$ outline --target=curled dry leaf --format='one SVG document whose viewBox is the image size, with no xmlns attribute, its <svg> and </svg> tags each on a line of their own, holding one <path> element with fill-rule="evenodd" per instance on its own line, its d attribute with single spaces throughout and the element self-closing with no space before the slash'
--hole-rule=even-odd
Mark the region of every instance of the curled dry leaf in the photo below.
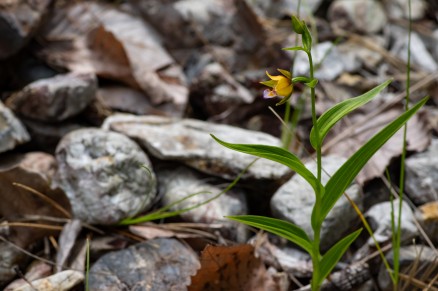
<svg viewBox="0 0 438 291">
<path fill-rule="evenodd" d="M 371 119 L 364 120 L 366 116 L 362 113 L 357 113 L 348 116 L 352 125 L 358 122 L 363 122 L 355 127 L 351 134 L 337 143 L 336 145 L 329 148 L 327 153 L 340 155 L 348 158 L 354 153 L 373 136 L 380 130 L 403 112 L 402 106 L 395 106 Z M 403 129 L 402 129 L 392 137 L 370 160 L 357 177 L 357 183 L 362 184 L 383 174 L 391 159 L 401 155 L 402 149 Z M 407 140 L 407 151 L 422 151 L 426 149 L 430 142 L 429 126 L 424 115 L 420 112 L 408 121 Z M 332 130 L 331 134 L 336 135 L 346 130 L 345 126 L 342 122 Z"/>
<path fill-rule="evenodd" d="M 119 81 L 141 90 L 147 94 L 153 104 L 172 103 L 175 116 L 183 113 L 188 97 L 188 91 L 185 78 L 181 68 L 167 52 L 161 44 L 161 39 L 152 27 L 135 16 L 117 9 L 112 6 L 98 3 L 78 2 L 59 9 L 49 20 L 39 36 L 46 45 L 37 51 L 38 55 L 51 65 L 62 67 L 73 71 L 86 72 L 93 71 L 97 76 Z"/>
<path fill-rule="evenodd" d="M 282 290 L 271 274 L 266 269 L 262 261 L 254 256 L 254 248 L 252 245 L 245 244 L 233 246 L 216 246 L 208 245 L 202 252 L 201 259 L 201 266 L 196 275 L 192 277 L 192 282 L 188 290 L 192 291 L 209 290 L 252 290 L 256 291 L 277 290 Z"/>
</svg>

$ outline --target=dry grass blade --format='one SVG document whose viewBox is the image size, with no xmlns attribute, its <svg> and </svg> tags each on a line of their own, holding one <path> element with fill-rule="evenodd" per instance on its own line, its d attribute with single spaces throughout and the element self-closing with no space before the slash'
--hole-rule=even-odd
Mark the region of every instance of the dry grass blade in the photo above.
<svg viewBox="0 0 438 291">
<path fill-rule="evenodd" d="M 400 273 L 399 276 L 401 280 L 408 282 L 412 285 L 418 288 L 421 288 L 430 291 L 438 291 L 438 288 L 436 287 L 430 286 L 422 281 L 411 277 L 410 275 L 405 275 L 407 274 Z"/>
<path fill-rule="evenodd" d="M 63 214 L 68 218 L 71 218 L 71 214 L 64 208 L 58 203 L 45 195 L 42 193 L 28 186 L 24 185 L 23 184 L 14 182 L 13 185 L 21 188 L 26 190 L 40 198 L 52 206 Z"/>
<path fill-rule="evenodd" d="M 63 228 L 62 226 L 58 226 L 45 224 L 35 223 L 14 222 L 8 222 L 6 223 L 2 223 L 1 226 L 14 227 L 20 227 L 35 228 L 51 230 L 57 230 L 61 231 Z"/>
</svg>

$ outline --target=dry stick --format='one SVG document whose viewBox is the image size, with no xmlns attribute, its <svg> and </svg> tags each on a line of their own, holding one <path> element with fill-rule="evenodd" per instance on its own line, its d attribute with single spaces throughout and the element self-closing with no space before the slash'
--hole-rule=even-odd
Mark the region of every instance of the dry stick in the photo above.
<svg viewBox="0 0 438 291">
<path fill-rule="evenodd" d="M 16 219 L 15 222 L 26 220 L 35 221 L 45 220 L 47 221 L 54 222 L 67 223 L 71 221 L 71 219 L 61 218 L 48 216 L 40 215 L 23 215 L 20 219 Z M 106 233 L 105 232 L 89 224 L 82 222 L 81 221 L 82 226 L 99 234 L 103 235 Z"/>
<path fill-rule="evenodd" d="M 62 226 L 58 226 L 46 224 L 34 223 L 13 222 L 8 223 L 7 221 L 6 223 L 2 223 L 1 226 L 14 227 L 20 227 L 37 228 L 42 229 L 57 230 L 61 231 L 63 228 Z"/>
<path fill-rule="evenodd" d="M 402 273 L 400 273 L 399 276 L 401 280 L 407 281 L 419 288 L 429 288 L 425 290 L 438 291 L 438 288 L 432 287 L 434 286 L 429 286 L 425 283 L 419 280 L 414 278 L 410 278 L 410 276 Z"/>
<path fill-rule="evenodd" d="M 379 107 L 363 117 L 362 119 L 348 127 L 331 140 L 324 145 L 322 149 L 323 153 L 326 153 L 332 146 L 336 145 L 339 141 L 344 139 L 351 135 L 357 127 L 362 125 L 368 121 L 374 118 L 384 111 L 388 108 L 398 103 L 405 97 L 405 92 L 399 94 Z M 438 74 L 431 74 L 429 75 L 412 86 L 410 92 L 412 93 L 428 85 L 433 81 L 438 80 Z"/>
<path fill-rule="evenodd" d="M 26 190 L 37 196 L 55 208 L 63 214 L 68 218 L 71 218 L 71 216 L 69 212 L 58 203 L 49 197 L 38 191 L 37 190 L 23 184 L 14 182 L 13 185 Z"/>
</svg>

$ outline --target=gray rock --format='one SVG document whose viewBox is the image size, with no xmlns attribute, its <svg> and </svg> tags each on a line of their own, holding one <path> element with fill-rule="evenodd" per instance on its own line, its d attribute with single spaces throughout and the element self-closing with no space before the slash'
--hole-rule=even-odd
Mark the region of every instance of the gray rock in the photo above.
<svg viewBox="0 0 438 291">
<path fill-rule="evenodd" d="M 29 135 L 25 128 L 22 124 L 14 115 L 11 110 L 4 106 L 4 105 L 0 100 L 0 152 L 4 152 L 13 148 L 18 145 L 29 141 L 30 139 Z"/>
<path fill-rule="evenodd" d="M 49 290 L 66 291 L 70 290 L 74 287 L 80 283 L 84 281 L 84 273 L 76 270 L 65 270 L 47 277 L 29 282 L 27 282 L 21 286 L 13 289 L 15 291 L 24 291 L 45 290 Z"/>
<path fill-rule="evenodd" d="M 0 244 L 0 287 L 4 285 L 13 279 L 16 275 L 15 268 L 19 267 L 26 259 L 26 255 L 20 250 L 13 246 L 12 244 L 2 241 Z"/>
<path fill-rule="evenodd" d="M 421 280 L 423 282 L 429 282 L 438 273 L 437 258 L 437 252 L 429 247 L 422 245 L 411 245 L 409 246 L 401 247 L 399 261 L 400 259 L 400 272 Z M 378 276 L 378 283 L 380 290 L 385 291 L 393 290 L 393 286 L 387 270 L 382 262 Z M 386 254 L 386 258 L 391 267 L 393 266 L 393 250 L 391 250 Z M 413 290 L 419 286 L 407 283 L 407 290 Z M 428 273 L 429 277 L 425 277 Z"/>
<path fill-rule="evenodd" d="M 313 189 L 300 175 L 294 175 L 290 180 L 277 190 L 271 200 L 271 208 L 274 216 L 281 219 L 284 219 L 295 224 L 300 227 L 311 237 L 313 237 L 313 231 L 311 225 L 311 215 L 315 199 Z M 327 217 L 322 226 L 321 237 L 321 249 L 326 250 L 344 236 L 355 224 L 359 223 L 359 219 L 355 211 L 346 198 L 342 196 Z M 322 159 L 323 166 L 322 183 L 325 184 L 329 180 L 329 176 L 325 172 L 332 174 L 337 171 L 347 159 L 334 156 L 327 156 Z M 354 184 L 348 188 L 346 192 L 353 201 L 362 209 L 362 199 L 359 186 Z M 316 175 L 316 163 L 312 161 L 305 164 L 307 168 Z"/>
<path fill-rule="evenodd" d="M 333 27 L 349 31 L 371 34 L 379 31 L 387 24 L 387 17 L 380 1 L 370 0 L 357 1 L 345 0 L 336 0 L 330 5 L 328 16 Z"/>
<path fill-rule="evenodd" d="M 312 50 L 312 57 L 315 64 L 321 64 L 315 73 L 315 77 L 321 80 L 331 81 L 338 77 L 342 73 L 346 71 L 351 72 L 356 70 L 360 67 L 360 63 L 353 54 L 345 54 L 341 55 L 339 51 L 333 43 L 329 42 L 323 42 L 314 46 Z M 307 57 L 305 54 L 297 54 L 293 74 L 294 76 L 303 75 L 307 75 L 309 71 L 309 65 Z"/>
<path fill-rule="evenodd" d="M 89 223 L 104 224 L 111 224 L 116 223 L 122 219 L 132 216 L 145 209 L 149 206 L 156 194 L 156 179 L 149 160 L 142 150 L 131 140 L 125 136 L 114 132 L 110 132 L 99 129 L 89 128 L 74 131 L 65 136 L 59 144 L 56 150 L 56 157 L 59 166 L 54 183 L 65 191 L 70 201 L 75 218 Z M 152 171 L 146 171 L 140 167 L 141 163 Z"/>
<path fill-rule="evenodd" d="M 425 152 L 421 153 L 415 154 L 406 159 L 406 180 L 405 178 L 406 192 L 415 204 L 424 204 L 424 203 L 438 200 L 438 138 L 433 139 L 429 148 Z"/>
<path fill-rule="evenodd" d="M 8 105 L 15 111 L 28 118 L 44 121 L 50 121 L 52 122 L 61 121 L 78 114 L 95 98 L 97 89 L 97 80 L 94 74 L 88 73 L 70 73 L 63 75 L 58 75 L 54 77 L 36 81 L 30 84 L 8 99 Z"/>
<path fill-rule="evenodd" d="M 287 16 L 288 17 L 291 15 L 296 15 L 298 10 L 298 1 L 294 0 L 265 1 L 263 0 L 253 0 L 248 2 L 257 14 L 264 17 L 281 19 Z M 310 15 L 312 15 L 312 12 L 315 12 L 320 5 L 322 1 L 320 0 L 309 0 L 301 2 L 301 6 L 300 15 L 303 17 Z"/>
<path fill-rule="evenodd" d="M 91 290 L 103 290 L 107 291 L 126 290 L 187 290 L 186 286 L 190 284 L 190 276 L 195 275 L 196 271 L 200 266 L 198 259 L 194 252 L 175 239 L 155 239 L 135 245 L 123 250 L 109 253 L 101 257 L 92 267 L 90 271 L 89 284 Z"/>
<path fill-rule="evenodd" d="M 232 143 L 262 144 L 280 146 L 280 140 L 268 134 L 246 130 L 226 125 L 222 125 L 190 119 L 172 119 L 164 117 L 153 116 L 113 115 L 106 119 L 102 128 L 117 131 L 137 140 L 152 155 L 163 160 L 179 161 L 196 169 L 203 172 L 228 179 L 233 179 L 254 160 L 254 156 L 241 153 L 225 148 L 212 139 L 211 133 L 219 138 Z M 291 171 L 287 167 L 265 159 L 260 159 L 252 166 L 248 170 L 243 177 L 248 178 L 275 181 L 287 178 Z"/>
<path fill-rule="evenodd" d="M 52 1 L 50 0 L 23 1 L 17 0 L 10 0 L 6 1 L 2 1 L 0 8 L 0 33 L 2 37 L 0 39 L 0 59 L 4 59 L 14 54 L 23 48 L 33 34 L 37 29 L 45 14 L 47 8 Z"/>
<path fill-rule="evenodd" d="M 398 19 L 402 18 L 409 19 L 409 6 L 407 1 L 401 0 L 393 0 L 389 1 L 383 1 L 383 3 L 386 7 L 386 11 L 391 19 Z M 428 7 L 427 2 L 423 0 L 411 0 L 411 20 L 420 20 L 424 18 Z"/>
<path fill-rule="evenodd" d="M 215 185 L 221 181 L 203 178 L 191 169 L 184 167 L 179 167 L 173 170 L 165 170 L 156 172 L 159 178 L 159 192 L 163 195 L 162 200 L 164 205 L 168 205 L 176 202 L 195 193 L 199 194 L 177 204 L 170 209 L 173 211 L 191 207 L 213 198 L 222 192 L 228 184 L 222 181 L 222 185 Z M 245 194 L 240 190 L 233 188 L 207 204 L 184 213 L 180 216 L 186 221 L 200 223 L 219 223 L 223 225 L 221 229 L 225 236 L 233 240 L 243 243 L 247 241 L 247 228 L 242 224 L 226 219 L 225 216 L 232 215 L 240 215 L 247 214 L 247 208 Z"/>
<path fill-rule="evenodd" d="M 411 47 L 416 49 L 411 49 L 411 61 L 413 66 L 417 66 L 423 70 L 427 72 L 433 73 L 438 70 L 438 65 L 427 48 L 425 44 L 418 34 L 412 31 L 411 38 Z M 391 38 L 394 42 L 390 50 L 390 52 L 394 54 L 403 60 L 407 62 L 408 42 L 408 33 L 406 29 L 399 27 L 395 26 L 391 26 L 390 29 Z"/>
<path fill-rule="evenodd" d="M 373 231 L 375 239 L 380 243 L 384 243 L 390 241 L 392 236 L 391 217 L 391 202 L 383 202 L 377 204 L 373 206 L 365 213 L 365 217 L 366 217 Z M 401 230 L 402 236 L 401 240 L 404 241 L 412 238 L 419 234 L 416 226 L 414 222 L 415 217 L 413 212 L 407 203 L 403 200 L 402 208 L 402 212 L 401 223 L 402 221 Z M 399 201 L 394 199 L 394 209 L 398 210 Z M 374 241 L 370 237 L 367 242 L 370 246 L 374 245 Z M 398 216 L 398 211 L 395 211 L 395 220 L 397 226 Z"/>
</svg>

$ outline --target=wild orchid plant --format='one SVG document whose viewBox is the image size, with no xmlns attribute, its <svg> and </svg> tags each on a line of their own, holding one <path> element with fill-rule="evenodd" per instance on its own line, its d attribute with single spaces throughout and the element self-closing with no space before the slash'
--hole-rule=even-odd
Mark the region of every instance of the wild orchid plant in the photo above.
<svg viewBox="0 0 438 291">
<path fill-rule="evenodd" d="M 339 199 L 371 157 L 426 103 L 427 98 L 423 99 L 381 130 L 356 152 L 334 173 L 324 187 L 321 182 L 322 165 L 321 160 L 321 149 L 323 141 L 331 128 L 340 120 L 349 113 L 368 102 L 389 85 L 390 81 L 385 82 L 360 96 L 348 99 L 337 104 L 325 112 L 317 119 L 315 107 L 315 87 L 318 82 L 314 75 L 314 67 L 311 53 L 312 43 L 312 38 L 307 25 L 296 17 L 292 17 L 292 25 L 294 32 L 301 36 L 302 45 L 284 49 L 305 52 L 308 58 L 310 69 L 308 77 L 304 76 L 293 77 L 291 72 L 279 69 L 280 75 L 274 76 L 267 73 L 270 80 L 261 83 L 269 87 L 264 93 L 265 98 L 279 97 L 283 99 L 276 105 L 283 104 L 289 100 L 295 83 L 302 83 L 310 87 L 313 127 L 310 133 L 310 142 L 316 152 L 317 172 L 316 176 L 305 167 L 303 162 L 295 155 L 284 149 L 276 146 L 227 143 L 212 135 L 217 142 L 224 146 L 237 151 L 272 160 L 287 166 L 305 179 L 313 188 L 315 195 L 315 202 L 310 219 L 313 231 L 313 238 L 309 237 L 303 229 L 287 221 L 268 217 L 251 215 L 231 216 L 227 218 L 262 229 L 283 237 L 289 240 L 309 253 L 312 259 L 313 269 L 311 284 L 312 290 L 319 290 L 322 283 L 338 262 L 351 244 L 358 236 L 362 229 L 357 230 L 341 239 L 324 254 L 320 253 L 320 236 L 323 221 Z"/>
</svg>

